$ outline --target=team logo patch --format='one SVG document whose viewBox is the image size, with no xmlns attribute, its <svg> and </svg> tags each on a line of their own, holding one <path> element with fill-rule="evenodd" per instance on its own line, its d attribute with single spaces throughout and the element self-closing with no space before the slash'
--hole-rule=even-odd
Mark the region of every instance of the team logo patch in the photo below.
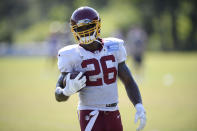
<svg viewBox="0 0 197 131">
<path fill-rule="evenodd" d="M 119 49 L 119 45 L 117 44 L 111 43 L 113 44 L 109 44 L 106 46 L 108 51 L 110 52 L 113 51 L 117 51 Z"/>
</svg>

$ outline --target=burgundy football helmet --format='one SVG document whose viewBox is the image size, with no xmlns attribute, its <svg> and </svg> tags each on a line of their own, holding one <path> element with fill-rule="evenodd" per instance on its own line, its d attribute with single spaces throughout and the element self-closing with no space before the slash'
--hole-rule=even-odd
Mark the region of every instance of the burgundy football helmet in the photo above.
<svg viewBox="0 0 197 131">
<path fill-rule="evenodd" d="M 74 36 L 74 37 L 78 43 L 83 44 L 87 44 L 91 43 L 95 40 L 100 36 L 100 18 L 98 12 L 94 9 L 90 7 L 84 6 L 86 7 L 81 7 L 75 10 L 72 15 L 71 18 L 70 22 L 71 26 L 71 30 Z"/>
</svg>

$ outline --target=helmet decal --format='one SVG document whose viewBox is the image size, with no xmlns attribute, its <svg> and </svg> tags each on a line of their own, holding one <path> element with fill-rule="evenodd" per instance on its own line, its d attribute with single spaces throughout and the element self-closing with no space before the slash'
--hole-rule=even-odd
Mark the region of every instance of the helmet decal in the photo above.
<svg viewBox="0 0 197 131">
<path fill-rule="evenodd" d="M 86 24 L 91 23 L 91 20 L 89 19 L 81 19 L 83 20 L 79 20 L 77 23 L 78 26 L 80 26 L 80 24 Z"/>
</svg>

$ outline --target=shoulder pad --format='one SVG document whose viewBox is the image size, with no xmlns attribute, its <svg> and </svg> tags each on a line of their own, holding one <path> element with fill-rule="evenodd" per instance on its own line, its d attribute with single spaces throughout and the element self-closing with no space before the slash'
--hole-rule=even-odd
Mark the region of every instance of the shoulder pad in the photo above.
<svg viewBox="0 0 197 131">
<path fill-rule="evenodd" d="M 74 66 L 78 61 L 80 57 L 79 58 L 78 45 L 69 45 L 71 46 L 67 46 L 59 50 L 58 55 L 58 67 L 61 72 L 70 72 L 72 71 Z"/>
<path fill-rule="evenodd" d="M 105 41 L 103 42 L 109 43 L 107 42 L 114 43 L 122 43 L 123 45 L 124 41 L 121 39 L 116 38 L 112 37 L 108 37 L 110 38 L 106 38 L 102 39 Z"/>
<path fill-rule="evenodd" d="M 75 45 L 71 45 L 61 48 L 58 52 L 58 56 L 71 55 L 75 54 L 77 51 L 77 46 L 78 46 L 76 43 Z"/>
</svg>

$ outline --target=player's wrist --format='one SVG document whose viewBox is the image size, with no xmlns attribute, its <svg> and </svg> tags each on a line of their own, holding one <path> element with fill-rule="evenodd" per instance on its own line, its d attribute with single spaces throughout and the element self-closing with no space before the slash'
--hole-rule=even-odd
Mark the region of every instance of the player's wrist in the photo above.
<svg viewBox="0 0 197 131">
<path fill-rule="evenodd" d="M 135 108 L 137 112 L 140 111 L 144 111 L 145 113 L 145 110 L 142 104 L 143 103 L 139 103 L 135 105 Z"/>
<path fill-rule="evenodd" d="M 55 93 L 58 94 L 62 94 L 63 93 L 63 89 L 60 87 L 56 87 Z"/>
</svg>

